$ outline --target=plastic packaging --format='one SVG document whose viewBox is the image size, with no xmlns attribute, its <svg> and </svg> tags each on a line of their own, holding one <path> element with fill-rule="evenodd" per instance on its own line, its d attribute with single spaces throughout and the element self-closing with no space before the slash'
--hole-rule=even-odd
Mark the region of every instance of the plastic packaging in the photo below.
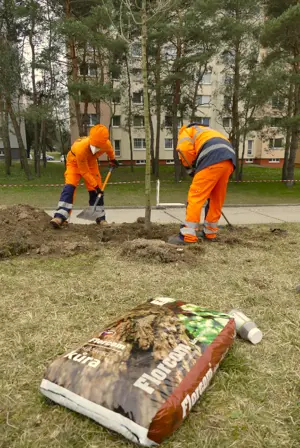
<svg viewBox="0 0 300 448">
<path fill-rule="evenodd" d="M 48 368 L 41 385 L 41 392 L 54 401 L 91 418 L 104 426 L 120 433 L 132 441 L 147 446 L 152 446 L 160 443 L 178 428 L 209 385 L 220 363 L 233 343 L 236 334 L 234 319 L 227 314 L 210 310 L 167 297 L 158 297 L 130 311 L 98 332 L 86 342 L 75 350 L 70 349 L 55 360 Z"/>
<path fill-rule="evenodd" d="M 263 335 L 254 322 L 243 313 L 236 309 L 232 309 L 228 314 L 233 317 L 235 321 L 237 334 L 243 339 L 250 341 L 254 345 L 259 343 L 262 339 Z"/>
</svg>

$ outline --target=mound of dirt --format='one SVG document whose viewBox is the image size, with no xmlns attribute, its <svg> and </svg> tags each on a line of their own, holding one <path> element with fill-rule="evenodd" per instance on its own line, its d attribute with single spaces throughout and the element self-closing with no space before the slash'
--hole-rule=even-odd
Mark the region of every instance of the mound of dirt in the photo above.
<svg viewBox="0 0 300 448">
<path fill-rule="evenodd" d="M 97 240 L 97 234 L 93 238 L 86 236 L 84 230 L 80 227 L 89 227 L 87 226 L 77 226 L 80 228 L 70 232 L 68 228 L 55 232 L 49 224 L 50 219 L 49 215 L 42 210 L 26 205 L 16 205 L 9 207 L 0 207 L 0 258 L 4 258 L 25 253 L 44 254 L 58 253 L 59 254 L 69 255 L 84 250 L 90 249 L 93 245 L 93 240 Z M 101 235 L 99 239 L 101 242 Z"/>
<path fill-rule="evenodd" d="M 170 263 L 180 261 L 188 262 L 201 254 L 205 245 L 185 246 L 179 248 L 166 243 L 169 236 L 178 233 L 178 224 L 165 225 L 159 224 L 152 224 L 151 229 L 146 231 L 142 217 L 135 223 L 112 224 L 106 227 L 102 227 L 95 224 L 87 225 L 69 224 L 58 230 L 53 229 L 50 225 L 50 216 L 42 210 L 26 205 L 17 205 L 9 207 L 5 206 L 0 207 L 0 259 L 21 254 L 45 255 L 54 254 L 67 256 L 86 251 L 100 250 L 102 243 L 107 243 L 111 246 L 121 246 L 121 255 L 128 257 L 139 258 L 149 262 Z M 267 250 L 279 238 L 287 236 L 287 232 L 277 229 L 251 229 L 244 227 L 235 227 L 233 231 L 225 227 L 218 236 L 219 245 L 246 247 L 250 249 L 262 248 Z"/>
<path fill-rule="evenodd" d="M 127 241 L 122 244 L 121 254 L 135 260 L 140 259 L 150 262 L 168 263 L 181 262 L 193 262 L 197 254 L 203 252 L 202 244 L 198 244 L 194 246 L 184 246 L 180 247 L 172 245 L 160 240 L 135 239 L 137 240 Z"/>
</svg>

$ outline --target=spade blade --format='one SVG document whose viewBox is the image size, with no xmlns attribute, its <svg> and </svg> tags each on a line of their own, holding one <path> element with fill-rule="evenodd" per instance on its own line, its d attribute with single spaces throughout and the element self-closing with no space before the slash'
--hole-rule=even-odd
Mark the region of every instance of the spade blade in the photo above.
<svg viewBox="0 0 300 448">
<path fill-rule="evenodd" d="M 94 215 L 94 211 L 93 211 L 89 209 L 85 209 L 77 215 L 77 218 L 86 220 L 91 221 L 96 221 L 96 219 Z"/>
</svg>

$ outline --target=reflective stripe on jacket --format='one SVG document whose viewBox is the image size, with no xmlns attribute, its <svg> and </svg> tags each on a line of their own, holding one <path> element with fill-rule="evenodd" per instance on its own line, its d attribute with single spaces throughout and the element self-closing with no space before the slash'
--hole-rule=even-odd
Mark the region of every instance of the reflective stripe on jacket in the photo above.
<svg viewBox="0 0 300 448">
<path fill-rule="evenodd" d="M 72 146 L 67 156 L 67 170 L 68 168 L 68 164 L 78 167 L 79 172 L 86 182 L 96 188 L 98 186 L 94 176 L 91 172 L 97 170 L 99 173 L 97 158 L 106 153 L 110 160 L 114 159 L 114 151 L 110 141 L 108 140 L 106 144 L 101 147 L 97 153 L 92 154 L 90 147 L 90 141 L 89 137 L 84 137 L 76 140 Z"/>
<path fill-rule="evenodd" d="M 184 126 L 180 129 L 177 150 L 181 151 L 188 162 L 195 167 L 195 171 L 198 172 L 203 169 L 220 162 L 227 160 L 231 160 L 234 166 L 236 166 L 236 161 L 235 152 L 227 138 L 223 134 L 208 127 L 205 127 L 197 124 L 193 124 L 188 127 Z M 179 155 L 184 166 L 188 166 L 185 160 L 179 153 Z"/>
</svg>

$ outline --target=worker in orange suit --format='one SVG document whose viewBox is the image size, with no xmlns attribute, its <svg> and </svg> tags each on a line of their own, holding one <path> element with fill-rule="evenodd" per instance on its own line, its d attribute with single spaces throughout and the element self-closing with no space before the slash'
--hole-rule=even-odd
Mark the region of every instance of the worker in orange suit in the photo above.
<svg viewBox="0 0 300 448">
<path fill-rule="evenodd" d="M 189 190 L 185 224 L 181 226 L 179 234 L 169 238 L 169 243 L 179 245 L 196 243 L 199 236 L 209 242 L 215 242 L 218 230 L 218 222 L 221 216 L 223 204 L 225 200 L 228 181 L 230 176 L 235 168 L 236 161 L 235 152 L 229 141 L 223 134 L 208 127 L 197 123 L 193 123 L 188 126 L 184 126 L 180 129 L 179 133 L 177 150 L 182 163 L 186 168 L 193 180 Z M 202 208 L 207 200 L 209 200 L 209 206 L 205 218 L 203 231 L 200 234 L 199 229 L 200 216 Z"/>
<path fill-rule="evenodd" d="M 98 124 L 91 128 L 89 136 L 80 138 L 75 141 L 67 155 L 65 177 L 65 185 L 61 194 L 57 209 L 53 218 L 50 222 L 54 228 L 59 228 L 67 221 L 70 216 L 73 206 L 76 189 L 82 177 L 89 193 L 89 206 L 93 208 L 98 195 L 102 193 L 102 182 L 97 160 L 102 154 L 106 153 L 112 165 L 118 168 L 119 164 L 115 157 L 114 151 L 110 141 L 108 129 L 104 125 Z M 106 224 L 103 196 L 103 194 L 95 210 L 95 218 L 97 224 Z"/>
</svg>

